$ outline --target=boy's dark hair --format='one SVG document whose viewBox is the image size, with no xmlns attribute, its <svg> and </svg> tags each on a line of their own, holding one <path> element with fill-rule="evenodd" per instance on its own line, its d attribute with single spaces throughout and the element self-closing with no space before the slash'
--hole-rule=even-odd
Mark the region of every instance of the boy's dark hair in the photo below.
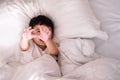
<svg viewBox="0 0 120 80">
<path fill-rule="evenodd" d="M 47 17 L 43 15 L 38 15 L 40 16 L 35 17 L 30 20 L 29 27 L 30 25 L 33 29 L 35 25 L 46 25 L 46 26 L 51 28 L 53 34 L 54 32 L 54 25 L 52 21 L 53 20 L 51 20 Z"/>
</svg>

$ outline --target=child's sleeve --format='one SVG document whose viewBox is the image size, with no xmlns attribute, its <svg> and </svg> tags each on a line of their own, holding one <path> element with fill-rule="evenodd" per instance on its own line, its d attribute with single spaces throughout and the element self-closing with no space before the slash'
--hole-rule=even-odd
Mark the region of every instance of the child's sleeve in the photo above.
<svg viewBox="0 0 120 80">
<path fill-rule="evenodd" d="M 26 51 L 24 51 L 20 50 L 21 57 L 20 60 L 21 63 L 27 63 L 33 60 L 33 56 L 32 56 L 34 48 L 34 44 L 33 41 L 30 41 L 30 46 L 28 50 Z"/>
</svg>

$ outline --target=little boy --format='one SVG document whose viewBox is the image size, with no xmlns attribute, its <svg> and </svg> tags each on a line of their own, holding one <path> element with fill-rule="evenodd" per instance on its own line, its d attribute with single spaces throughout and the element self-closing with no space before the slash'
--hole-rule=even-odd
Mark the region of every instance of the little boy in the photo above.
<svg viewBox="0 0 120 80">
<path fill-rule="evenodd" d="M 23 62 L 29 62 L 41 56 L 42 55 L 47 53 L 48 54 L 55 55 L 59 54 L 57 53 L 59 52 L 57 47 L 53 40 L 52 41 L 54 34 L 54 27 L 53 23 L 48 17 L 41 15 L 38 16 L 33 18 L 32 18 L 29 24 L 30 27 L 25 28 L 20 41 L 20 48 L 23 52 Z"/>
</svg>

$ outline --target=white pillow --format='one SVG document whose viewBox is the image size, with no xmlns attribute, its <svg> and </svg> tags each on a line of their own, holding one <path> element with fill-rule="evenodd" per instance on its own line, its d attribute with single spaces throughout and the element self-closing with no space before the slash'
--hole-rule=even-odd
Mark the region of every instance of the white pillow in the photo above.
<svg viewBox="0 0 120 80">
<path fill-rule="evenodd" d="M 101 24 L 102 29 L 108 33 L 109 35 L 109 39 L 106 41 L 96 40 L 96 52 L 108 57 L 110 57 L 120 59 L 120 12 L 119 8 L 120 10 L 120 4 L 119 6 L 120 0 L 89 0 L 91 4 L 91 6 L 95 12 L 97 17 L 100 19 L 102 26 Z"/>
<path fill-rule="evenodd" d="M 22 33 L 24 28 L 29 26 L 28 25 L 30 20 L 30 19 L 41 14 L 47 15 L 46 14 L 44 10 L 43 12 L 43 7 L 41 10 L 41 6 L 45 7 L 44 6 L 43 4 L 42 6 L 42 2 L 44 4 L 44 0 L 43 2 L 40 1 L 39 3 L 39 0 L 14 0 L 8 1 L 10 0 L 3 0 L 5 1 L 1 1 L 0 10 L 0 38 L 1 38 L 0 43 L 0 66 L 2 66 L 8 62 L 8 60 L 7 59 L 14 55 L 14 54 L 19 56 L 19 43 L 21 36 Z M 49 4 L 48 6 L 47 10 L 49 8 Z"/>
<path fill-rule="evenodd" d="M 107 38 L 107 34 L 104 32 L 100 30 L 100 23 L 99 21 L 95 16 L 89 4 L 88 0 L 62 0 L 60 1 L 54 5 L 52 5 L 56 7 L 54 8 L 52 8 L 49 12 L 53 18 L 55 23 L 55 39 L 56 41 L 60 40 L 60 41 L 67 38 L 75 38 L 77 37 L 82 38 L 96 38 L 94 37 L 106 40 Z"/>
<path fill-rule="evenodd" d="M 34 1 L 26 0 L 13 0 L 11 1 L 5 1 L 1 3 L 0 8 L 0 35 L 1 40 L 0 41 L 0 66 L 1 66 L 8 62 L 7 59 L 13 55 L 13 54 L 18 55 L 19 55 L 19 41 L 21 37 L 21 33 L 22 33 L 24 28 L 27 27 L 28 27 L 29 20 L 33 17 L 39 15 L 38 12 L 37 14 L 39 8 L 36 8 L 34 4 L 38 2 Z M 37 3 L 36 5 L 38 6 Z"/>
<path fill-rule="evenodd" d="M 54 21 L 55 27 L 55 41 L 58 42 L 64 39 L 69 38 L 77 38 L 75 37 L 84 38 L 96 38 L 94 37 L 106 40 L 108 36 L 107 36 L 106 32 L 101 31 L 100 28 L 100 22 L 95 16 L 89 4 L 88 0 L 59 0 L 61 1 L 55 0 L 44 0 L 40 1 L 40 0 L 37 2 L 40 4 L 41 10 L 41 14 L 44 14 L 48 16 Z"/>
<path fill-rule="evenodd" d="M 31 18 L 38 15 L 43 14 L 51 18 L 55 24 L 55 41 L 58 42 L 66 38 L 73 38 L 77 37 L 84 38 L 92 38 L 97 37 L 102 39 L 106 39 L 107 35 L 107 34 L 99 29 L 99 25 L 100 23 L 96 18 L 93 13 L 89 5 L 88 0 L 48 0 L 12 0 L 10 1 L 8 0 L 1 3 L 0 8 L 0 39 L 1 37 L 0 44 L 0 48 L 4 49 L 2 50 L 0 50 L 0 55 L 5 53 L 6 56 L 6 54 L 8 55 L 11 53 L 18 53 L 17 50 L 20 38 L 24 27 L 27 27 L 29 22 Z M 7 51 L 8 49 L 9 51 Z M 16 46 L 17 44 L 17 47 Z M 10 50 L 9 49 L 10 47 Z"/>
</svg>

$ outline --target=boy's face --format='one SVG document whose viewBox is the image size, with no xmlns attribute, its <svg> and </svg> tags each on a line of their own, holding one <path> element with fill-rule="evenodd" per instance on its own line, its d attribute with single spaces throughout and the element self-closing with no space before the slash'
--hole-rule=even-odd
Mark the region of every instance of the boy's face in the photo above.
<svg viewBox="0 0 120 80">
<path fill-rule="evenodd" d="M 45 28 L 43 27 L 48 28 L 49 29 L 50 31 L 52 33 L 51 31 L 52 30 L 50 29 L 49 28 L 50 27 L 48 27 L 45 25 L 35 25 L 33 29 L 34 29 L 32 33 L 33 35 L 37 35 L 38 36 L 41 34 L 40 28 L 42 27 Z M 38 37 L 37 37 L 33 38 L 33 40 L 37 45 L 42 46 L 46 46 L 45 42 Z M 51 34 L 51 36 L 53 35 Z"/>
</svg>

